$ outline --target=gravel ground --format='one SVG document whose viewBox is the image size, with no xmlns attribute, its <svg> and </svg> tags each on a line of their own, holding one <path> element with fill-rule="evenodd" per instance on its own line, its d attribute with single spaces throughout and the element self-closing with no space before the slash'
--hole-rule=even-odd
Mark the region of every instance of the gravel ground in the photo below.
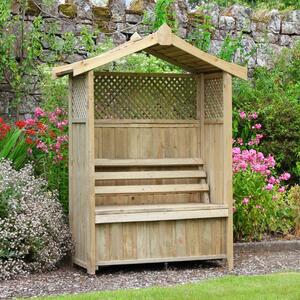
<svg viewBox="0 0 300 300">
<path fill-rule="evenodd" d="M 17 297 L 25 297 L 77 293 L 92 291 L 138 288 L 154 286 L 169 286 L 178 284 L 191 283 L 206 279 L 221 277 L 228 274 L 239 275 L 247 275 L 262 274 L 283 271 L 300 271 L 300 249 L 296 250 L 279 250 L 263 251 L 261 248 L 256 251 L 247 251 L 246 247 L 239 248 L 235 248 L 235 269 L 230 273 L 226 271 L 224 262 L 211 262 L 169 263 L 167 267 L 163 264 L 154 264 L 118 267 L 102 269 L 96 276 L 88 276 L 82 269 L 78 268 L 64 267 L 50 273 L 32 275 L 14 280 L 4 281 L 0 282 L 0 299 L 7 299 Z"/>
</svg>

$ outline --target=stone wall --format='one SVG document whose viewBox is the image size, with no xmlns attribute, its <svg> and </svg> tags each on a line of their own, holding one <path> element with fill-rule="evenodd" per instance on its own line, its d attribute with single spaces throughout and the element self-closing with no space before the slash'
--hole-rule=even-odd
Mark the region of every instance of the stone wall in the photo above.
<svg viewBox="0 0 300 300">
<path fill-rule="evenodd" d="M 272 55 L 276 55 L 285 47 L 292 47 L 300 37 L 300 10 L 281 13 L 276 10 L 256 12 L 244 6 L 236 5 L 223 9 L 214 4 L 202 6 L 198 9 L 192 9 L 185 0 L 175 0 L 172 9 L 178 25 L 178 34 L 185 39 L 191 32 L 199 30 L 198 25 L 202 23 L 205 15 L 210 16 L 212 25 L 213 25 L 211 47 L 209 51 L 213 54 L 218 53 L 227 35 L 234 37 L 242 35 L 241 41 L 244 52 L 251 54 L 248 65 L 250 73 L 257 66 L 272 66 Z M 95 39 L 97 43 L 101 43 L 107 35 L 112 37 L 115 44 L 124 43 L 136 31 L 141 35 L 149 34 L 149 27 L 143 23 L 143 16 L 146 10 L 149 19 L 153 18 L 154 0 L 133 0 L 128 7 L 125 0 L 108 0 L 106 7 L 94 5 L 95 0 L 59 0 L 49 7 L 43 5 L 37 0 L 29 0 L 29 7 L 26 13 L 26 20 L 28 27 L 36 15 L 40 15 L 44 18 L 45 30 L 52 23 L 57 23 L 59 30 L 57 36 L 58 40 L 64 32 L 73 32 L 78 36 L 84 26 L 92 31 L 99 28 L 100 32 Z M 7 111 L 10 93 L 5 85 L 0 85 L 0 114 Z M 65 62 L 72 62 L 85 58 L 86 54 L 81 49 L 77 49 L 76 53 L 69 57 L 65 58 Z M 25 114 L 31 111 L 36 104 L 36 98 L 23 108 L 21 113 Z M 13 6 L 13 14 L 19 14 L 19 6 L 16 0 Z M 238 63 L 241 58 L 238 52 L 234 59 Z M 50 52 L 49 48 L 45 43 L 44 48 L 45 53 Z"/>
</svg>

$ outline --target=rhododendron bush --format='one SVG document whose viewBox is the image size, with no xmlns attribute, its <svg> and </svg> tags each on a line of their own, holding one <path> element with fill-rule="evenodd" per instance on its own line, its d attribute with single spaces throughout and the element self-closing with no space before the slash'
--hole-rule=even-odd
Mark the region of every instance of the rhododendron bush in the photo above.
<svg viewBox="0 0 300 300">
<path fill-rule="evenodd" d="M 289 232 L 293 226 L 292 207 L 281 194 L 285 192 L 285 187 L 286 183 L 290 178 L 290 174 L 285 172 L 277 177 L 274 170 L 276 163 L 275 159 L 271 154 L 266 155 L 256 149 L 260 142 L 264 137 L 259 132 L 263 125 L 256 123 L 257 113 L 251 113 L 247 115 L 245 112 L 240 112 L 239 117 L 243 120 L 246 130 L 237 131 L 244 133 L 243 137 L 234 136 L 233 145 L 233 165 L 234 205 L 233 209 L 234 217 L 234 235 L 236 240 L 260 240 L 264 234 L 284 234 Z"/>
<path fill-rule="evenodd" d="M 53 269 L 61 259 L 71 248 L 71 242 L 69 230 L 65 222 L 65 217 L 62 208 L 57 199 L 56 192 L 49 192 L 46 180 L 40 179 L 36 179 L 33 175 L 33 168 L 30 164 L 18 171 L 14 170 L 10 162 L 2 159 L 0 162 L 0 279 L 7 279 L 19 275 Z"/>
<path fill-rule="evenodd" d="M 46 179 L 50 190 L 57 190 L 59 194 L 59 198 L 66 212 L 68 208 L 68 138 L 67 134 L 68 128 L 68 123 L 66 113 L 63 109 L 58 108 L 51 112 L 46 112 L 39 107 L 35 109 L 34 118 L 17 121 L 9 126 L 1 120 L 0 132 L 1 136 L 0 141 L 0 157 L 10 159 L 13 163 L 14 167 L 18 169 L 25 165 L 26 161 L 32 161 L 36 175 L 39 175 Z"/>
</svg>

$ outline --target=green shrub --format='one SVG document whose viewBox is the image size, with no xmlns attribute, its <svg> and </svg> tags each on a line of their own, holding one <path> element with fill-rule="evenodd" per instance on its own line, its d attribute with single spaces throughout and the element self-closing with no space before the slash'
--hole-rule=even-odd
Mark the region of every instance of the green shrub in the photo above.
<svg viewBox="0 0 300 300">
<path fill-rule="evenodd" d="M 259 173 L 252 171 L 249 167 L 247 170 L 238 172 L 234 176 L 234 237 L 236 241 L 260 240 L 266 235 L 271 235 L 276 234 L 285 235 L 292 231 L 295 227 L 294 217 L 294 211 L 292 201 L 288 202 L 286 198 L 275 188 L 271 191 L 265 189 L 266 183 L 265 176 Z"/>
<path fill-rule="evenodd" d="M 56 192 L 49 192 L 46 181 L 40 179 L 36 179 L 33 175 L 33 167 L 29 164 L 19 171 L 14 170 L 9 161 L 1 160 L 0 163 L 0 280 L 14 277 L 18 275 L 24 275 L 31 272 L 38 272 L 53 269 L 61 259 L 71 248 L 70 233 L 66 225 L 62 208 L 57 199 Z"/>
<path fill-rule="evenodd" d="M 285 170 L 292 174 L 292 182 L 297 183 L 300 179 L 300 97 L 300 43 L 291 50 L 286 50 L 282 54 L 275 62 L 275 67 L 270 70 L 263 68 L 256 68 L 253 80 L 246 82 L 235 79 L 233 98 L 235 114 L 236 116 L 240 110 L 251 111 L 255 111 L 259 113 L 259 117 L 258 121 L 264 125 L 261 132 L 264 136 L 258 149 L 265 153 L 272 153 L 276 158 L 277 162 L 276 169 L 279 173 Z"/>
<path fill-rule="evenodd" d="M 294 185 L 296 186 L 291 187 L 286 196 L 288 201 L 293 204 L 294 212 L 295 230 L 295 235 L 298 237 L 300 237 L 300 186 L 298 185 Z"/>
</svg>

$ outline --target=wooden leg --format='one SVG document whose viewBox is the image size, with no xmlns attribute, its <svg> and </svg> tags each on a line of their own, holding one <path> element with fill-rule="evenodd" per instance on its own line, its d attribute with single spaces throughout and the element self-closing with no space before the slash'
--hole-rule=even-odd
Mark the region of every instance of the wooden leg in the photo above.
<svg viewBox="0 0 300 300">
<path fill-rule="evenodd" d="M 95 275 L 96 273 L 96 267 L 94 266 L 88 266 L 87 269 L 87 273 L 90 275 Z"/>
<path fill-rule="evenodd" d="M 228 257 L 227 260 L 227 265 L 228 271 L 232 271 L 234 267 L 233 257 Z"/>
<path fill-rule="evenodd" d="M 227 242 L 226 240 L 227 248 L 227 266 L 229 271 L 231 271 L 232 270 L 234 266 L 233 259 L 233 228 L 232 215 L 232 211 L 233 210 L 229 211 L 229 215 L 227 221 Z"/>
</svg>

